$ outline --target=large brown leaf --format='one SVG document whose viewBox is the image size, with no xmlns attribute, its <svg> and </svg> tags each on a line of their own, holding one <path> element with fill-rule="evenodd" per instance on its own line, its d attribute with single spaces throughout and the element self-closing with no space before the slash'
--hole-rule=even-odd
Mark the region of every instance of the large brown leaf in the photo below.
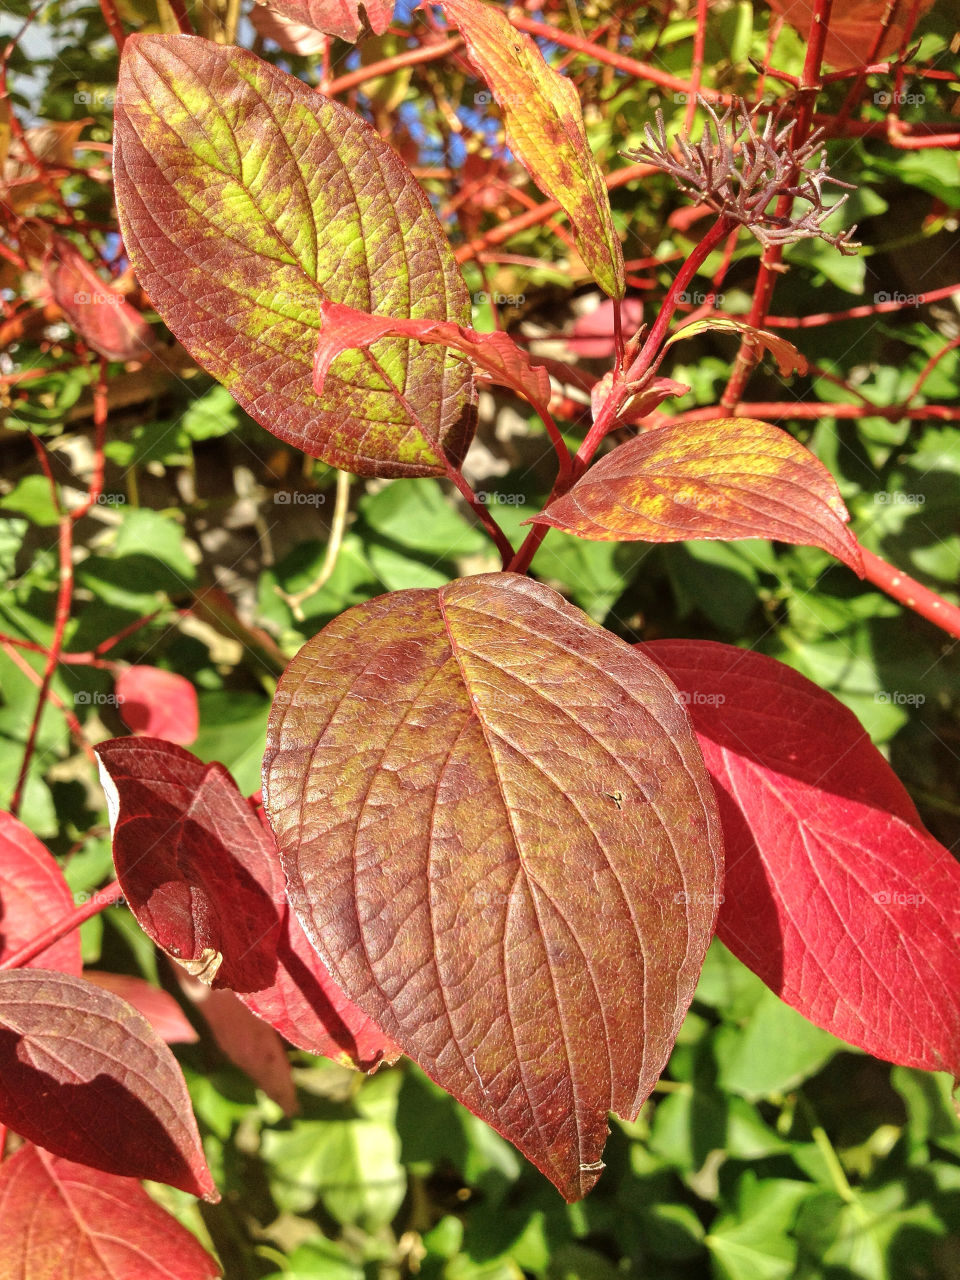
<svg viewBox="0 0 960 1280">
<path fill-rule="evenodd" d="M 381 34 L 387 29 L 393 14 L 393 0 L 270 0 L 270 7 L 285 18 L 308 28 L 312 28 L 349 42 L 356 42 L 366 31 Z"/>
<path fill-rule="evenodd" d="M 312 365 L 319 323 L 318 304 L 324 298 L 376 314 L 468 323 L 469 296 L 443 232 L 424 192 L 393 149 L 359 116 L 240 48 L 219 46 L 195 36 L 130 36 L 122 59 L 116 119 L 114 168 L 121 227 L 131 262 L 161 316 L 190 353 L 266 428 L 310 455 L 361 475 L 406 476 L 445 474 L 440 445 L 459 463 L 476 426 L 469 364 L 455 354 L 393 337 L 343 359 L 321 398 L 313 390 Z"/>
<path fill-rule="evenodd" d="M 662 1070 L 694 988 L 715 917 L 721 857 L 714 796 L 683 706 L 660 670 L 542 585 L 509 573 L 458 580 L 438 590 L 401 591 L 350 609 L 304 646 L 280 681 L 270 721 L 264 768 L 264 802 L 281 849 L 292 903 L 336 981 L 437 1081 L 517 1145 L 572 1200 L 585 1194 L 599 1177 L 608 1110 L 634 1117 Z"/>
<path fill-rule="evenodd" d="M 53 1153 L 116 1174 L 162 1181 L 212 1201 L 220 1199 L 204 1158 L 185 1082 L 175 1058 L 144 1017 L 118 996 L 71 975 L 42 970 L 22 969 L 0 972 L 0 1122 Z"/>
<path fill-rule="evenodd" d="M 231 989 L 258 1015 L 296 1046 L 367 1070 L 399 1055 L 396 1048 L 367 1017 L 358 1010 L 331 981 L 288 906 L 284 879 L 273 835 L 222 765 L 207 765 L 174 743 L 148 738 L 126 738 L 100 744 L 101 775 L 111 808 L 114 862 L 128 904 L 146 934 L 193 975 L 202 977 L 208 984 Z"/>
</svg>

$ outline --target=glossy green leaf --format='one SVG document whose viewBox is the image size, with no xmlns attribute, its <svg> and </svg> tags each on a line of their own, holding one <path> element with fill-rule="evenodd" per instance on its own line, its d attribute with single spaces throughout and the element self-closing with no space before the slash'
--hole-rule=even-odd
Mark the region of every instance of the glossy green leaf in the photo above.
<svg viewBox="0 0 960 1280">
<path fill-rule="evenodd" d="M 572 1200 L 584 1195 L 599 1177 L 608 1110 L 634 1117 L 662 1070 L 697 978 L 717 910 L 720 860 L 715 804 L 679 698 L 660 671 L 545 587 L 515 575 L 491 574 L 379 598 L 343 614 L 304 647 L 281 679 L 271 715 L 264 766 L 264 801 L 281 850 L 291 903 L 338 984 L 434 1079 L 521 1149 Z"/>
<path fill-rule="evenodd" d="M 318 398 L 311 373 L 323 298 L 380 315 L 468 323 L 469 298 L 449 245 L 423 191 L 389 144 L 356 114 L 245 51 L 191 36 L 131 36 L 122 57 L 113 167 L 122 232 L 131 261 L 158 311 L 185 347 L 261 425 L 308 454 L 362 475 L 443 475 L 442 446 L 456 462 L 461 460 L 475 428 L 472 380 L 468 363 L 444 350 L 392 338 L 343 358 Z"/>
</svg>

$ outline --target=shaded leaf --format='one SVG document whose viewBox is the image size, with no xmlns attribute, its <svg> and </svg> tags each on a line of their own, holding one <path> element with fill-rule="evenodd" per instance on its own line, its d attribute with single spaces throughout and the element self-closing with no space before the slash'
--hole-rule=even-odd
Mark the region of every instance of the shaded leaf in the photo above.
<svg viewBox="0 0 960 1280">
<path fill-rule="evenodd" d="M 291 901 L 334 978 L 434 1079 L 521 1149 L 572 1200 L 584 1195 L 599 1177 L 608 1109 L 633 1117 L 664 1066 L 713 930 L 720 859 L 712 795 L 681 705 L 660 672 L 547 588 L 515 575 L 491 574 L 377 598 L 340 616 L 304 646 L 281 679 L 271 715 L 264 766 L 264 798 L 286 870 Z"/>
<path fill-rule="evenodd" d="M 839 68 L 856 67 L 870 56 L 880 24 L 890 8 L 886 0 L 834 0 L 824 54 L 825 61 Z M 914 11 L 921 16 L 932 7 L 934 0 L 911 0 L 911 3 L 898 3 L 893 6 L 888 29 L 878 51 L 880 57 L 897 50 L 902 42 L 907 22 Z M 767 0 L 774 12 L 787 20 L 804 39 L 808 37 L 815 8 L 813 0 Z"/>
<path fill-rule="evenodd" d="M 74 898 L 55 859 L 26 826 L 8 812 L 0 811 L 0 961 L 6 960 L 37 937 L 43 930 L 68 916 L 75 908 Z M 74 930 L 48 947 L 28 963 L 28 967 L 60 970 L 77 975 L 81 973 L 80 934 Z"/>
<path fill-rule="evenodd" d="M 165 1182 L 211 1201 L 219 1199 L 203 1154 L 184 1080 L 177 1062 L 143 1016 L 118 997 L 76 977 L 51 971 L 22 969 L 0 972 L 0 1122 L 51 1152 L 107 1172 Z"/>
<path fill-rule="evenodd" d="M 879 1057 L 908 1065 L 960 1074 L 960 867 L 950 853 L 925 831 L 906 792 L 852 713 L 833 697 L 794 670 L 764 655 L 710 642 L 666 640 L 644 647 L 677 683 L 692 718 L 718 795 L 727 851 L 725 896 L 716 927 L 723 942 L 785 1001 L 823 1029 Z"/>
<path fill-rule="evenodd" d="M 270 0 L 269 9 L 296 23 L 331 35 L 348 42 L 355 42 L 366 33 L 382 34 L 390 24 L 394 7 L 393 0 Z M 260 8 L 258 3 L 253 14 Z"/>
<path fill-rule="evenodd" d="M 124 45 L 116 119 L 114 168 L 121 227 L 131 262 L 158 311 L 185 347 L 262 426 L 310 455 L 361 475 L 445 475 L 438 440 L 456 463 L 461 461 L 476 425 L 471 373 L 464 359 L 394 338 L 344 360 L 320 399 L 313 390 L 312 367 L 322 298 L 374 313 L 466 323 L 471 312 L 466 288 L 428 198 L 393 149 L 360 117 L 246 51 L 190 36 L 134 36 Z"/>
<path fill-rule="evenodd" d="M 433 343 L 454 348 L 467 357 L 492 381 L 517 391 L 535 405 L 546 406 L 551 394 L 549 377 L 544 367 L 532 365 L 528 355 L 503 330 L 484 333 L 448 322 L 424 320 L 398 320 L 370 315 L 336 303 L 321 302 L 320 311 L 323 327 L 317 343 L 314 365 L 314 384 L 318 395 L 322 395 L 326 378 L 332 364 L 343 352 L 353 348 L 366 348 L 385 336 L 408 337 L 425 344 Z"/>
<path fill-rule="evenodd" d="M 284 880 L 273 836 L 221 764 L 206 765 L 175 744 L 146 738 L 113 740 L 98 746 L 103 784 L 110 804 L 115 866 L 127 903 L 147 935 L 194 976 L 237 993 L 248 1007 L 296 1046 L 366 1069 L 397 1055 L 396 1047 L 340 991 L 323 968 L 288 905 Z"/>
<path fill-rule="evenodd" d="M 436 0 L 448 19 L 460 29 L 471 61 L 490 88 L 503 115 L 508 146 L 543 192 L 557 201 L 569 217 L 580 254 L 597 283 L 612 297 L 623 298 L 625 287 L 622 249 L 613 222 L 607 188 L 587 140 L 579 97 L 572 82 L 549 66 L 532 38 L 516 29 L 501 10 L 480 0 Z"/>
<path fill-rule="evenodd" d="M 187 746 L 196 739 L 199 727 L 199 711 L 196 691 L 190 681 L 176 673 L 159 668 L 137 664 L 123 670 L 116 680 L 116 692 L 119 714 L 124 722 L 134 733 L 160 738 Z"/>
<path fill-rule="evenodd" d="M 178 978 L 181 987 L 206 1021 L 215 1041 L 226 1057 L 250 1077 L 290 1117 L 298 1111 L 296 1089 L 286 1048 L 274 1029 L 255 1015 L 232 991 L 225 989 L 214 990 L 183 972 Z"/>
<path fill-rule="evenodd" d="M 859 550 L 845 523 L 849 517 L 832 476 L 817 458 L 785 431 L 751 418 L 671 423 L 625 442 L 595 464 L 571 489 L 530 522 L 548 524 L 580 537 L 598 540 L 633 540 L 668 542 L 696 539 L 766 538 L 820 546 L 862 575 Z"/>
<path fill-rule="evenodd" d="M 123 1178 L 63 1159 L 27 1143 L 0 1166 L 0 1275 L 31 1280 L 146 1280 L 214 1280 L 222 1274 L 219 1267 L 191 1233 L 151 1199 L 135 1179 Z"/>
<path fill-rule="evenodd" d="M 151 354 L 153 340 L 150 327 L 141 314 L 126 301 L 113 282 L 105 282 L 74 246 L 63 239 L 55 238 L 44 264 L 44 274 L 54 299 L 78 334 L 89 347 L 106 358 L 119 361 L 143 360 Z"/>
<path fill-rule="evenodd" d="M 167 1043 L 192 1043 L 198 1040 L 196 1032 L 174 998 L 167 992 L 142 978 L 87 969 L 82 976 L 89 982 L 118 996 L 136 1009 L 150 1023 L 157 1035 Z"/>
<path fill-rule="evenodd" d="M 711 331 L 735 332 L 750 340 L 752 344 L 774 355 L 780 375 L 787 376 L 794 372 L 805 373 L 808 367 L 806 359 L 793 344 L 778 334 L 752 326 L 736 317 L 712 316 L 703 319 L 692 321 L 675 331 L 662 346 L 664 351 L 677 341 Z"/>
<path fill-rule="evenodd" d="M 322 53 L 328 43 L 327 35 L 313 27 L 288 17 L 270 5 L 256 2 L 249 13 L 251 23 L 258 36 L 271 40 L 286 52 L 306 56 Z"/>
</svg>

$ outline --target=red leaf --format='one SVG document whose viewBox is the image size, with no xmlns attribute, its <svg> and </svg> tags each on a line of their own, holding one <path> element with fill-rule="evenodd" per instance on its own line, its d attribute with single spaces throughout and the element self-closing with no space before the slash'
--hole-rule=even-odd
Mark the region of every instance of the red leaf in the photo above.
<svg viewBox="0 0 960 1280">
<path fill-rule="evenodd" d="M 0 961 L 7 959 L 38 936 L 44 929 L 60 921 L 74 910 L 76 903 L 59 867 L 44 845 L 16 818 L 0 810 Z M 54 943 L 28 963 L 29 967 L 56 969 L 79 975 L 82 967 L 79 933 L 75 930 Z"/>
<path fill-rule="evenodd" d="M 181 675 L 163 669 L 142 665 L 134 665 L 122 671 L 116 682 L 116 691 L 119 713 L 127 727 L 137 734 L 160 738 L 183 745 L 188 745 L 196 739 L 199 727 L 199 715 L 197 695 L 193 685 Z"/>
<path fill-rule="evenodd" d="M 101 356 L 118 361 L 143 360 L 151 354 L 153 339 L 150 327 L 139 312 L 128 303 L 112 284 L 103 281 L 87 260 L 67 241 L 56 238 L 45 263 L 45 275 L 54 299 L 84 342 Z"/>
<path fill-rule="evenodd" d="M 726 843 L 726 887 L 717 930 L 725 944 L 787 1002 L 819 1026 L 881 1058 L 916 1067 L 960 1073 L 960 864 L 924 830 L 909 796 L 852 713 L 829 694 L 786 665 L 754 652 L 711 642 L 669 640 L 643 646 L 680 686 L 718 793 Z"/>
<path fill-rule="evenodd" d="M 138 1011 L 150 1024 L 158 1036 L 167 1043 L 192 1043 L 198 1040 L 197 1034 L 180 1007 L 170 994 L 141 978 L 87 969 L 83 975 L 87 981 L 120 997 Z"/>
<path fill-rule="evenodd" d="M 514 574 L 488 574 L 429 590 L 401 591 L 349 609 L 304 646 L 280 680 L 269 724 L 263 795 L 286 869 L 291 900 L 334 978 L 434 1079 L 520 1148 L 570 1200 L 584 1196 L 599 1176 L 609 1110 L 634 1117 L 662 1070 L 692 993 L 713 928 L 720 871 L 714 797 L 684 711 L 658 669 L 545 587 Z"/>
<path fill-rule="evenodd" d="M 119 1177 L 54 1156 L 28 1143 L 0 1165 L 0 1275 L 7 1280 L 121 1280 L 214 1280 L 223 1273 L 193 1235 L 151 1199 L 135 1180 Z"/>
<path fill-rule="evenodd" d="M 838 68 L 850 68 L 862 63 L 870 54 L 882 20 L 889 7 L 887 0 L 834 0 L 825 50 L 825 61 Z M 814 12 L 813 0 L 768 0 L 772 9 L 790 23 L 804 39 L 808 37 Z M 903 39 L 905 25 L 914 9 L 914 0 L 901 0 L 894 7 L 888 31 L 877 54 L 881 57 L 898 49 Z M 935 0 L 919 0 L 917 12 L 921 17 L 932 5 Z"/>
<path fill-rule="evenodd" d="M 246 1074 L 291 1117 L 298 1111 L 296 1089 L 286 1048 L 274 1029 L 255 1015 L 232 991 L 225 989 L 213 990 L 197 979 L 182 972 L 178 979 L 180 986 L 197 1007 L 208 1025 L 215 1041 L 225 1056 Z"/>
<path fill-rule="evenodd" d="M 250 1009 L 296 1046 L 369 1070 L 399 1054 L 395 1046 L 334 985 L 290 910 L 275 841 L 221 764 L 206 765 L 176 745 L 147 738 L 113 740 L 98 746 L 102 781 L 110 803 L 116 872 L 129 906 L 146 933 L 189 972 L 210 984 L 233 989 Z"/>
<path fill-rule="evenodd" d="M 320 313 L 323 326 L 317 345 L 314 363 L 314 384 L 318 395 L 322 395 L 326 377 L 331 365 L 345 351 L 354 348 L 366 348 L 385 336 L 408 337 L 422 343 L 452 347 L 466 356 L 494 382 L 517 391 L 534 405 L 546 406 L 551 394 L 549 377 L 544 367 L 531 364 L 529 356 L 503 331 L 483 333 L 448 322 L 409 319 L 400 320 L 370 315 L 336 303 L 320 302 Z"/>
<path fill-rule="evenodd" d="M 612 297 L 623 298 L 625 285 L 622 249 L 613 221 L 607 188 L 587 138 L 580 100 L 573 82 L 551 68 L 532 37 L 516 29 L 499 7 L 476 0 L 437 0 L 447 19 L 460 28 L 470 60 L 490 88 L 503 115 L 507 144 L 543 192 L 557 201 L 570 219 L 578 250 L 596 282 Z"/>
<path fill-rule="evenodd" d="M 393 16 L 394 0 L 270 0 L 270 9 L 276 10 L 279 14 L 305 27 L 313 28 L 348 42 L 355 42 L 363 35 L 371 32 L 378 35 L 386 31 Z"/>
<path fill-rule="evenodd" d="M 211 1201 L 219 1199 L 203 1155 L 184 1079 L 175 1059 L 144 1018 L 120 998 L 79 978 L 51 971 L 22 969 L 0 972 L 0 1122 L 53 1153 L 113 1173 L 165 1182 Z"/>
<path fill-rule="evenodd" d="M 613 357 L 615 350 L 614 325 L 614 303 L 612 299 L 606 298 L 595 309 L 577 318 L 574 323 L 571 335 L 564 340 L 568 349 L 578 356 L 586 358 L 600 358 Z M 639 328 L 643 321 L 643 305 L 641 300 L 633 296 L 624 298 L 621 304 L 621 316 L 624 333 L 628 336 Z"/>
<path fill-rule="evenodd" d="M 751 419 L 676 422 L 644 433 L 620 445 L 594 465 L 570 490 L 527 523 L 544 523 L 592 540 L 669 542 L 690 539 L 768 538 L 824 548 L 863 576 L 857 543 L 844 524 L 850 518 L 832 476 L 813 454 L 782 429 Z"/>
<path fill-rule="evenodd" d="M 189 36 L 134 35 L 127 39 L 121 63 L 115 134 L 114 173 L 121 228 L 132 266 L 161 316 L 194 358 L 226 387 L 263 427 L 312 456 L 361 475 L 406 476 L 446 475 L 443 452 L 459 464 L 477 428 L 470 366 L 459 356 L 399 339 L 386 339 L 373 350 L 345 357 L 320 398 L 313 389 L 312 372 L 321 300 L 328 299 L 374 313 L 466 323 L 470 314 L 469 296 L 451 247 L 424 191 L 387 141 L 355 113 L 244 50 Z"/>
</svg>

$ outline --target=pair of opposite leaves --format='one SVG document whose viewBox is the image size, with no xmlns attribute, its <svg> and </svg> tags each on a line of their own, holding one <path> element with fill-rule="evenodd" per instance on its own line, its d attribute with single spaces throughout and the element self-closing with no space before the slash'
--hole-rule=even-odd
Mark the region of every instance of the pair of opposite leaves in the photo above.
<svg viewBox="0 0 960 1280">
<path fill-rule="evenodd" d="M 516 1144 L 571 1200 L 585 1193 L 599 1176 L 608 1110 L 633 1117 L 664 1067 L 714 931 L 784 999 L 827 1030 L 880 1056 L 914 1066 L 955 1071 L 960 1063 L 960 868 L 923 829 L 903 789 L 852 715 L 830 696 L 773 659 L 710 642 L 668 641 L 637 649 L 610 635 L 547 588 L 513 574 L 493 574 L 385 596 L 349 610 L 306 644 L 280 681 L 268 732 L 263 789 L 291 905 L 336 986 L 445 1088 Z M 251 905 L 258 876 L 275 897 L 279 874 L 264 851 L 259 871 L 234 852 L 259 839 L 257 818 L 216 765 L 207 769 L 171 744 L 118 740 L 99 749 L 118 796 L 114 852 L 127 899 L 152 936 L 187 961 L 215 948 L 225 956 L 217 982 L 232 982 L 249 1002 L 284 964 L 269 936 L 253 958 L 245 952 L 261 925 Z"/>
</svg>

